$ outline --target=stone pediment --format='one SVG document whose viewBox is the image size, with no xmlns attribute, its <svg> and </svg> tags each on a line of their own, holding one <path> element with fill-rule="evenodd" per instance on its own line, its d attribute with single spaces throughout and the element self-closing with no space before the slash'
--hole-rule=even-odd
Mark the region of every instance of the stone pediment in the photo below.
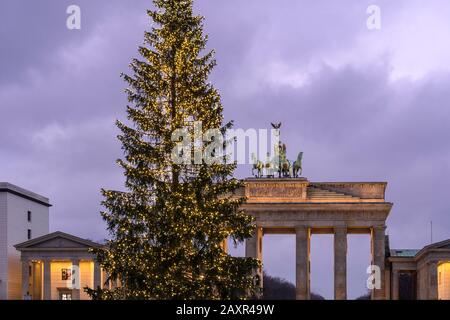
<svg viewBox="0 0 450 320">
<path fill-rule="evenodd" d="M 20 251 L 30 249 L 86 249 L 94 247 L 101 247 L 101 244 L 88 240 L 84 239 L 68 234 L 61 232 L 55 232 L 15 245 L 16 249 Z"/>
<path fill-rule="evenodd" d="M 450 253 L 450 239 L 431 244 L 427 246 L 426 246 L 417 253 L 416 258 L 417 259 L 421 258 L 424 255 L 428 253 L 435 252 L 445 252 L 445 254 L 446 254 Z"/>
<path fill-rule="evenodd" d="M 66 238 L 61 237 L 57 237 L 57 238 L 52 239 L 38 243 L 30 247 L 41 248 L 82 248 L 87 247 L 86 245 L 81 243 L 66 239 Z"/>
<path fill-rule="evenodd" d="M 427 248 L 432 249 L 450 249 L 450 239 L 440 242 L 429 245 Z"/>
</svg>

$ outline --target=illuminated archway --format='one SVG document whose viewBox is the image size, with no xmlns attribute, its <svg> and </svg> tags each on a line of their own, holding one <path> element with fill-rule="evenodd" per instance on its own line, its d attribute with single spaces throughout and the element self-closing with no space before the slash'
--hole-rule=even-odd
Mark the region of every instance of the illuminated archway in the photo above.
<svg viewBox="0 0 450 320">
<path fill-rule="evenodd" d="M 441 300 L 450 300 L 450 262 L 443 262 L 438 265 L 438 299 Z"/>
</svg>

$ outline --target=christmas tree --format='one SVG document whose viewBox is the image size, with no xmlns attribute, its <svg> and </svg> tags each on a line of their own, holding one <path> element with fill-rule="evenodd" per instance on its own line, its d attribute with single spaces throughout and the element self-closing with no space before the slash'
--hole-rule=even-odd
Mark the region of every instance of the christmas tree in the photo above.
<svg viewBox="0 0 450 320">
<path fill-rule="evenodd" d="M 140 58 L 131 60 L 132 75 L 122 75 L 129 86 L 126 90 L 129 103 L 127 107 L 128 122 L 116 122 L 121 132 L 119 137 L 125 157 L 117 162 L 124 169 L 126 192 L 103 190 L 105 210 L 102 214 L 111 236 L 104 249 L 93 250 L 110 280 L 119 280 L 120 286 L 110 289 L 86 289 L 94 299 L 226 299 L 243 298 L 257 295 L 258 282 L 254 270 L 260 266 L 256 259 L 231 257 L 223 248 L 224 239 L 231 238 L 235 244 L 243 241 L 253 234 L 252 218 L 239 209 L 245 199 L 233 196 L 235 191 L 243 185 L 232 176 L 237 165 L 224 161 L 210 161 L 197 156 L 206 154 L 215 159 L 225 159 L 225 155 L 211 145 L 221 140 L 216 137 L 193 145 L 190 149 L 177 147 L 181 141 L 186 142 L 186 137 L 174 139 L 174 132 L 183 127 L 188 134 L 196 132 L 200 123 L 203 130 L 218 129 L 222 135 L 233 123 L 224 123 L 223 110 L 218 92 L 207 80 L 215 64 L 213 51 L 206 52 L 207 37 L 203 33 L 203 17 L 194 15 L 192 0 L 154 0 L 155 9 L 147 11 L 154 23 L 150 31 L 145 33 L 144 45 L 139 48 Z M 227 146 L 227 140 L 223 138 L 223 146 Z M 184 161 L 175 161 L 178 155 Z"/>
</svg>

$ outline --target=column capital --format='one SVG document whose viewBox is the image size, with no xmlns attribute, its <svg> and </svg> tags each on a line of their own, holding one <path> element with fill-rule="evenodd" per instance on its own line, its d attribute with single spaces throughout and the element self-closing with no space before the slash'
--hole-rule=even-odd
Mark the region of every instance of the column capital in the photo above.
<svg viewBox="0 0 450 320">
<path fill-rule="evenodd" d="M 372 227 L 374 232 L 382 232 L 384 233 L 387 228 L 385 225 L 380 225 L 382 226 L 374 226 Z"/>
<path fill-rule="evenodd" d="M 264 228 L 262 226 L 256 225 L 256 229 L 254 229 L 262 235 L 260 236 L 264 235 Z"/>
<path fill-rule="evenodd" d="M 349 228 L 345 225 L 341 225 L 343 226 L 335 226 L 333 227 L 334 233 L 345 233 L 343 232 L 347 233 L 348 229 Z"/>
<path fill-rule="evenodd" d="M 310 226 L 306 225 L 296 225 L 295 228 L 296 233 L 301 232 L 306 232 L 310 230 Z"/>
</svg>

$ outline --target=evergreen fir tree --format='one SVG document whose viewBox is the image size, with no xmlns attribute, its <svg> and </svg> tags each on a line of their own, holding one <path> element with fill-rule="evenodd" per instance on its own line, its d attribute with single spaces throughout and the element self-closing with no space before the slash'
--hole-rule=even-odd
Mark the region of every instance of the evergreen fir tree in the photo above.
<svg viewBox="0 0 450 320">
<path fill-rule="evenodd" d="M 215 65 L 214 52 L 205 52 L 207 37 L 203 35 L 203 17 L 193 15 L 193 0 L 154 0 L 155 10 L 149 10 L 148 14 L 155 23 L 151 30 L 145 33 L 144 45 L 139 47 L 140 59 L 133 59 L 130 65 L 133 74 L 122 76 L 129 85 L 126 90 L 129 102 L 127 107 L 128 123 L 116 121 L 121 133 L 118 137 L 122 144 L 124 159 L 118 160 L 118 164 L 124 169 L 126 192 L 103 190 L 105 210 L 102 214 L 111 236 L 105 249 L 93 250 L 99 263 L 112 280 L 119 280 L 120 286 L 111 290 L 86 289 L 94 299 L 223 299 L 242 298 L 257 294 L 258 283 L 254 270 L 260 265 L 256 259 L 231 257 L 220 247 L 224 239 L 231 238 L 237 244 L 253 234 L 252 218 L 239 209 L 245 199 L 231 196 L 243 184 L 232 176 L 237 165 L 224 163 L 207 164 L 207 162 L 178 164 L 173 161 L 171 155 L 176 143 L 172 139 L 173 130 L 185 127 L 192 128 L 192 121 L 201 121 L 204 130 L 219 127 L 222 133 L 233 124 L 224 122 L 220 97 L 217 91 L 208 81 L 209 74 Z M 205 143 L 201 148 L 205 149 L 209 143 Z"/>
</svg>

